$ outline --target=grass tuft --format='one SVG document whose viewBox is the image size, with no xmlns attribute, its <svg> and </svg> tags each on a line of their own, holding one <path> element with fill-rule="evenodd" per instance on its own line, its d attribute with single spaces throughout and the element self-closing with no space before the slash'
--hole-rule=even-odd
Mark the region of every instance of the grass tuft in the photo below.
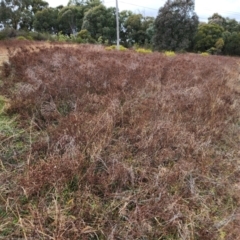
<svg viewBox="0 0 240 240">
<path fill-rule="evenodd" d="M 117 46 L 116 45 L 112 45 L 112 46 L 105 47 L 106 50 L 117 50 Z M 127 51 L 128 49 L 121 45 L 119 47 L 120 52 L 121 51 Z"/>
<path fill-rule="evenodd" d="M 152 50 L 149 49 L 139 48 L 135 50 L 136 52 L 140 53 L 149 54 L 147 53 L 152 53 Z"/>
<path fill-rule="evenodd" d="M 175 52 L 171 51 L 165 51 L 164 54 L 169 57 L 173 57 L 176 56 Z"/>
</svg>

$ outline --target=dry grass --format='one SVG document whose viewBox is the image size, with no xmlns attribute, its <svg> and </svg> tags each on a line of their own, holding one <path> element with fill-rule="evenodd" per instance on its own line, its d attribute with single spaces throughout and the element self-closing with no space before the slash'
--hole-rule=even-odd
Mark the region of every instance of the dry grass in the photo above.
<svg viewBox="0 0 240 240">
<path fill-rule="evenodd" d="M 10 107 L 1 116 L 8 119 L 17 114 L 17 118 L 11 127 L 13 131 L 7 135 L 1 128 L 0 140 L 2 141 L 0 182 L 0 236 L 4 238 L 65 239 L 205 239 L 238 239 L 240 215 L 239 174 L 240 144 L 239 99 L 239 69 L 238 59 L 215 56 L 181 55 L 170 58 L 158 53 L 147 55 L 130 52 L 105 51 L 102 47 L 81 45 L 69 47 L 65 45 L 37 46 L 19 46 L 17 42 L 11 45 L 21 50 L 9 56 L 9 63 L 4 64 L 1 76 L 3 83 L 0 93 L 10 100 Z"/>
<path fill-rule="evenodd" d="M 7 49 L 4 47 L 0 47 L 0 66 L 1 66 L 3 62 L 7 61 L 8 57 L 7 56 Z"/>
</svg>

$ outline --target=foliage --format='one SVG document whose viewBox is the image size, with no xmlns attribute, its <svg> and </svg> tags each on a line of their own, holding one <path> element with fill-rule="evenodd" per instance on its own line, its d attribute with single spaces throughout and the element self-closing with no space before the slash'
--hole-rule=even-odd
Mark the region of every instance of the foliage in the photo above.
<svg viewBox="0 0 240 240">
<path fill-rule="evenodd" d="M 171 51 L 165 51 L 164 54 L 169 57 L 172 57 L 176 55 L 175 52 Z"/>
<path fill-rule="evenodd" d="M 147 54 L 148 53 L 152 53 L 152 50 L 148 49 L 141 48 L 137 48 L 135 51 L 139 53 L 146 53 Z"/>
<path fill-rule="evenodd" d="M 109 43 L 110 44 L 116 41 L 116 23 L 115 8 L 107 8 L 103 5 L 99 5 L 97 6 L 92 8 L 87 12 L 86 13 L 83 20 L 82 30 L 88 30 L 88 32 L 90 32 L 92 38 L 96 40 L 97 41 L 99 37 L 102 37 L 103 42 L 108 41 Z"/>
<path fill-rule="evenodd" d="M 222 37 L 222 35 L 224 31 L 223 27 L 222 27 L 217 24 L 200 24 L 198 28 L 197 35 L 196 33 L 195 40 L 195 50 L 198 51 L 206 51 L 212 48 L 214 48 L 217 43 Z M 222 38 L 221 43 L 219 42 L 220 45 L 224 44 L 223 39 Z"/>
<path fill-rule="evenodd" d="M 224 42 L 223 38 L 219 38 L 215 44 L 216 49 L 217 53 L 221 53 L 221 52 L 223 48 L 225 43 Z"/>
<path fill-rule="evenodd" d="M 192 0 L 188 1 L 184 0 L 168 0 L 162 8 L 160 8 L 158 15 L 155 21 L 155 34 L 153 43 L 156 50 L 172 50 L 176 51 L 183 50 L 191 50 L 194 36 L 197 30 L 198 22 L 198 18 L 194 11 L 194 3 Z"/>
<path fill-rule="evenodd" d="M 240 32 L 234 32 L 232 33 L 226 32 L 223 37 L 225 38 L 225 44 L 223 49 L 223 53 L 227 55 L 235 55 L 240 56 Z"/>
<path fill-rule="evenodd" d="M 84 14 L 84 7 L 82 6 L 68 6 L 63 8 L 59 11 L 58 18 L 59 29 L 65 34 L 70 35 L 70 34 L 74 34 L 80 31 L 82 26 Z"/>
<path fill-rule="evenodd" d="M 209 18 L 208 19 L 208 23 L 211 24 L 216 24 L 224 28 L 225 31 L 232 32 L 239 32 L 240 30 L 240 23 L 238 23 L 235 19 L 225 18 L 217 13 L 215 13 Z"/>
<path fill-rule="evenodd" d="M 228 31 L 232 33 L 235 32 L 240 32 L 240 23 L 238 22 L 234 19 L 226 18 L 226 21 L 224 27 L 225 31 Z"/>
<path fill-rule="evenodd" d="M 35 30 L 41 32 L 47 32 L 52 34 L 56 34 L 58 31 L 58 10 L 54 8 L 49 8 L 45 9 L 41 10 L 43 11 L 38 11 L 35 15 L 33 25 Z"/>
<path fill-rule="evenodd" d="M 240 55 L 239 46 L 238 34 L 240 31 L 240 23 L 238 23 L 235 19 L 225 18 L 223 17 L 217 13 L 215 13 L 211 18 L 210 16 L 208 23 L 213 25 L 209 25 L 205 26 L 205 28 L 209 28 L 208 32 L 206 32 L 205 37 L 201 36 L 206 40 L 208 37 L 208 43 L 212 40 L 210 45 L 208 45 L 208 51 L 212 53 L 222 53 L 228 55 Z M 206 41 L 202 41 L 202 48 L 203 50 L 205 44 L 205 49 L 207 49 L 206 45 Z M 221 30 L 219 31 L 220 28 L 216 29 L 216 25 L 221 27 Z M 213 40 L 212 35 L 215 35 Z M 214 41 L 216 41 L 215 43 L 214 45 Z M 214 25 L 214 29 L 213 28 Z"/>
<path fill-rule="evenodd" d="M 239 187 L 239 118 L 240 96 L 236 87 L 239 74 L 238 59 L 211 55 L 206 59 L 196 54 L 179 54 L 173 58 L 165 57 L 163 53 L 139 54 L 132 51 L 106 51 L 102 46 L 56 44 L 46 47 L 46 45 L 30 45 L 26 41 L 4 42 L 11 52 L 8 63 L 3 65 L 1 77 L 3 83 L 0 89 L 0 94 L 9 98 L 8 118 L 18 115 L 16 120 L 24 131 L 23 135 L 15 128 L 7 137 L 2 129 L 0 133 L 1 146 L 0 177 L 1 181 L 0 216 L 0 236 L 5 239 L 19 238 L 52 239 L 218 239 L 224 237 L 228 239 L 237 239 L 239 235 L 239 208 L 240 204 Z"/>
<path fill-rule="evenodd" d="M 117 46 L 116 45 L 112 45 L 112 46 L 105 47 L 106 50 L 117 50 Z M 124 51 L 128 50 L 128 49 L 121 45 L 120 44 L 119 49 L 120 51 Z"/>
<path fill-rule="evenodd" d="M 154 18 L 150 17 L 145 17 L 144 18 L 142 14 L 135 14 L 129 11 L 124 11 L 120 13 L 121 32 L 120 34 L 123 44 L 129 47 L 135 44 L 142 46 L 146 45 L 144 44 L 149 44 L 153 35 L 152 27 L 154 22 Z"/>
<path fill-rule="evenodd" d="M 102 1 L 100 0 L 69 0 L 68 5 L 69 6 L 84 6 L 85 8 L 86 13 L 89 9 L 90 9 L 97 6 L 102 4 Z"/>
<path fill-rule="evenodd" d="M 17 35 L 17 31 L 15 29 L 11 28 L 4 28 L 4 29 L 0 31 L 0 40 L 4 40 L 10 38 L 16 37 Z"/>
<path fill-rule="evenodd" d="M 216 24 L 224 28 L 226 21 L 226 19 L 219 14 L 218 13 L 214 13 L 211 17 L 208 18 L 208 23 L 211 24 Z"/>
<path fill-rule="evenodd" d="M 19 37 L 20 36 L 21 36 L 29 40 L 35 40 L 39 41 L 48 40 L 53 40 L 53 36 L 52 36 L 48 33 L 44 33 L 32 32 L 21 30 L 17 30 L 10 28 L 6 28 L 1 31 L 0 32 L 0 40 L 10 39 Z"/>
<path fill-rule="evenodd" d="M 0 24 L 6 27 L 14 28 L 16 31 L 19 27 L 21 29 L 28 30 L 32 30 L 34 14 L 38 11 L 48 7 L 48 3 L 42 0 L 23 0 L 19 1 L 13 0 L 1 0 L 0 5 Z"/>
<path fill-rule="evenodd" d="M 60 32 L 56 35 L 57 41 L 62 42 L 66 42 L 70 41 L 70 37 L 69 36 L 64 34 L 61 32 Z"/>
<path fill-rule="evenodd" d="M 22 36 L 18 36 L 17 39 L 20 40 L 28 40 L 26 38 Z"/>
<path fill-rule="evenodd" d="M 77 34 L 77 38 L 80 43 L 96 43 L 96 41 L 92 38 L 90 32 L 89 34 L 88 30 L 84 29 L 86 30 L 82 30 Z"/>
<path fill-rule="evenodd" d="M 212 54 L 239 55 L 238 46 L 238 34 L 240 31 L 240 24 L 234 19 L 224 17 L 217 13 L 215 13 L 208 18 L 208 24 L 199 24 L 197 30 L 198 18 L 194 11 L 194 0 L 167 0 L 166 4 L 160 9 L 156 19 L 126 10 L 119 12 L 120 32 L 120 44 L 127 48 L 131 48 L 137 45 L 145 49 L 152 49 L 164 51 L 172 51 L 184 53 L 188 51 L 202 52 L 208 52 Z M 67 6 L 60 5 L 54 8 L 49 7 L 47 2 L 40 0 L 0 0 L 0 40 L 22 36 L 30 40 L 43 40 L 58 41 L 57 33 L 61 32 L 60 41 L 65 41 L 77 43 L 96 43 L 103 44 L 107 46 L 116 44 L 116 9 L 104 6 L 102 1 L 98 0 L 70 0 Z"/>
<path fill-rule="evenodd" d="M 209 53 L 207 52 L 203 52 L 202 51 L 201 56 L 209 56 Z"/>
</svg>

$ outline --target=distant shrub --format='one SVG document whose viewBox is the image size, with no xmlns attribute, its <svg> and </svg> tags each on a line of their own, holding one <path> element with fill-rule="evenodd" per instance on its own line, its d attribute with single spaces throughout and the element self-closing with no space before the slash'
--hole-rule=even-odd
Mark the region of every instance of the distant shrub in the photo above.
<svg viewBox="0 0 240 240">
<path fill-rule="evenodd" d="M 128 49 L 121 45 L 119 47 L 120 52 L 121 51 L 127 51 Z M 117 50 L 117 47 L 116 48 Z"/>
<path fill-rule="evenodd" d="M 26 38 L 22 36 L 18 36 L 17 39 L 20 40 L 28 40 Z"/>
<path fill-rule="evenodd" d="M 212 55 L 217 54 L 218 50 L 216 49 L 218 48 L 212 47 L 211 48 L 207 50 L 207 54 L 208 53 Z"/>
<path fill-rule="evenodd" d="M 14 29 L 10 28 L 6 28 L 1 31 L 0 32 L 0 40 L 4 40 L 10 38 L 16 37 L 17 35 L 17 31 Z"/>
<path fill-rule="evenodd" d="M 199 55 L 204 56 L 208 56 L 211 55 L 207 52 L 203 52 Z"/>
<path fill-rule="evenodd" d="M 27 35 L 25 38 L 28 40 L 33 41 L 33 37 L 31 35 Z"/>
<path fill-rule="evenodd" d="M 76 37 L 75 42 L 80 43 L 96 43 L 95 39 L 93 38 L 92 37 L 89 31 L 85 29 L 82 30 L 78 33 Z"/>
<path fill-rule="evenodd" d="M 107 50 L 117 50 L 117 46 L 116 45 L 112 45 L 105 48 Z M 121 51 L 127 51 L 128 49 L 121 45 L 119 47 L 120 52 Z"/>
<path fill-rule="evenodd" d="M 103 44 L 104 40 L 103 42 L 103 37 L 101 35 L 97 40 L 97 41 L 99 44 Z"/>
<path fill-rule="evenodd" d="M 54 39 L 54 37 L 53 37 L 48 33 L 43 33 L 33 32 L 29 32 L 30 37 L 34 40 L 39 41 L 45 41 Z"/>
<path fill-rule="evenodd" d="M 70 40 L 69 36 L 62 34 L 62 32 L 60 31 L 57 36 L 57 40 L 60 42 L 68 42 Z"/>
<path fill-rule="evenodd" d="M 165 51 L 164 54 L 169 57 L 172 57 L 176 55 L 175 52 L 171 51 Z"/>
<path fill-rule="evenodd" d="M 109 46 L 104 49 L 108 50 L 115 50 L 116 48 L 116 46 L 112 45 L 113 46 Z"/>
<path fill-rule="evenodd" d="M 0 31 L 0 40 L 5 40 L 7 38 L 6 33 L 5 35 L 3 31 Z"/>
<path fill-rule="evenodd" d="M 177 53 L 182 54 L 184 54 L 188 52 L 184 49 L 181 49 L 177 51 Z"/>
<path fill-rule="evenodd" d="M 149 49 L 139 48 L 135 50 L 136 52 L 140 53 L 149 54 L 147 53 L 152 53 L 152 50 Z"/>
</svg>

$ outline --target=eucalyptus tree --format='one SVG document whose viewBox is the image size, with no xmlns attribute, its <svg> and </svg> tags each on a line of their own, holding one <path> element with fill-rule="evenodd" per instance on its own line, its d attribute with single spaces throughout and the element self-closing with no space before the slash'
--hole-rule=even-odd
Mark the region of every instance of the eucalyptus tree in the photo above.
<svg viewBox="0 0 240 240">
<path fill-rule="evenodd" d="M 1 0 L 0 3 L 0 24 L 4 27 L 9 27 L 15 29 L 20 29 L 31 30 L 33 26 L 34 16 L 34 14 L 38 11 L 48 7 L 48 3 L 42 0 Z"/>
<path fill-rule="evenodd" d="M 198 22 L 198 17 L 194 11 L 194 0 L 167 0 L 164 6 L 160 8 L 154 24 L 155 29 L 154 42 L 153 40 L 155 50 L 188 50 L 192 49 L 194 36 L 197 30 L 198 25 L 199 21 Z"/>
</svg>

